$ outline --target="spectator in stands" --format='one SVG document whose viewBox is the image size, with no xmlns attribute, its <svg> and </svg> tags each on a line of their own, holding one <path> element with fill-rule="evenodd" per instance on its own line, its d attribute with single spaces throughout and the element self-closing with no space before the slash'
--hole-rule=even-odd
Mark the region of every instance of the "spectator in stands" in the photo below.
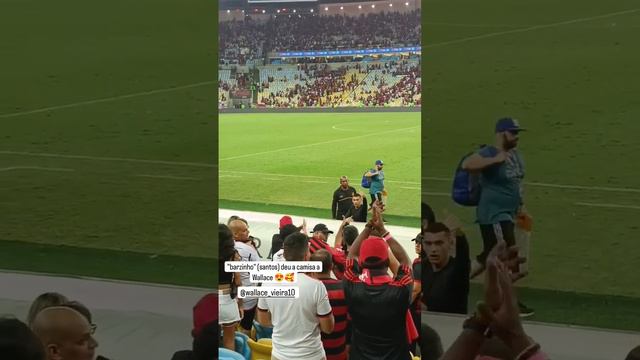
<svg viewBox="0 0 640 360">
<path fill-rule="evenodd" d="M 234 339 L 236 326 L 243 316 L 243 299 L 237 298 L 237 287 L 242 285 L 241 277 L 240 273 L 230 272 L 225 271 L 225 261 L 240 261 L 241 259 L 236 247 L 231 231 L 225 224 L 219 224 L 219 255 L 218 278 L 219 324 L 222 328 L 223 332 L 223 346 L 228 349 L 235 350 Z M 194 322 L 195 320 L 195 308 L 194 310 Z"/>
<path fill-rule="evenodd" d="M 71 308 L 77 311 L 84 316 L 89 323 L 92 334 L 96 333 L 97 325 L 93 321 L 93 317 L 89 309 L 83 304 L 77 301 L 70 301 L 62 305 L 63 306 Z M 99 354 L 95 360 L 108 360 L 107 358 Z"/>
<path fill-rule="evenodd" d="M 313 236 L 309 241 L 310 252 L 313 254 L 316 251 L 320 249 L 324 249 L 331 253 L 333 258 L 333 271 L 337 279 L 342 280 L 345 268 L 346 256 L 341 247 L 337 246 L 337 237 L 334 243 L 335 247 L 330 246 L 327 241 L 329 236 L 333 231 L 329 230 L 325 224 L 317 224 L 313 230 Z M 342 224 L 347 224 L 351 219 L 345 219 Z"/>
<path fill-rule="evenodd" d="M 513 279 L 521 261 L 517 256 L 517 249 L 507 247 L 505 242 L 501 240 L 488 255 L 486 263 L 487 269 L 485 277 L 484 301 L 478 305 L 475 314 L 466 320 L 463 326 L 464 330 L 443 356 L 441 360 L 471 360 L 475 359 L 484 343 L 488 330 L 508 345 L 518 360 L 545 360 L 549 358 L 540 350 L 540 346 L 525 333 L 520 317 L 518 301 L 513 286 Z"/>
<path fill-rule="evenodd" d="M 337 220 L 342 220 L 346 217 L 348 212 L 352 205 L 352 197 L 357 193 L 355 189 L 349 185 L 348 178 L 345 176 L 340 176 L 340 186 L 334 191 L 333 195 L 332 206 L 332 217 Z"/>
<path fill-rule="evenodd" d="M 268 259 L 272 259 L 272 256 L 282 248 L 283 240 L 284 242 L 284 237 L 281 236 L 281 232 L 283 228 L 287 225 L 293 224 L 292 217 L 284 215 L 279 222 L 279 233 L 273 234 L 272 238 L 271 247 L 270 251 L 267 257 Z"/>
<path fill-rule="evenodd" d="M 351 317 L 352 337 L 349 355 L 350 359 L 388 359 L 407 360 L 411 359 L 409 345 L 415 338 L 409 332 L 409 326 L 414 327 L 408 312 L 411 300 L 413 279 L 411 275 L 411 262 L 408 255 L 403 248 L 384 227 L 379 202 L 374 202 L 373 207 L 373 216 L 353 244 L 348 256 L 343 284 L 348 311 Z M 397 264 L 391 264 L 389 253 L 397 260 Z M 387 275 L 390 267 L 395 277 Z"/>
<path fill-rule="evenodd" d="M 232 233 L 235 243 L 235 247 L 240 257 L 240 261 L 259 261 L 261 260 L 255 248 L 251 243 L 248 227 L 245 221 L 239 219 L 231 222 L 229 227 Z M 244 313 L 240 324 L 243 332 L 249 335 L 253 324 L 258 300 L 255 298 L 244 298 L 242 303 Z M 243 286 L 253 286 L 250 280 L 250 276 L 249 272 L 240 272 L 241 281 Z"/>
<path fill-rule="evenodd" d="M 323 283 L 327 291 L 335 322 L 334 331 L 330 334 L 321 334 L 324 349 L 328 360 L 347 360 L 346 339 L 346 335 L 348 326 L 348 316 L 342 281 L 331 278 L 331 272 L 333 268 L 332 255 L 326 249 L 320 249 L 311 255 L 310 261 L 321 261 L 323 270 L 321 273 L 314 273 L 314 277 Z"/>
<path fill-rule="evenodd" d="M 219 333 L 219 309 L 218 296 L 212 292 L 203 296 L 193 308 L 193 328 L 191 334 L 193 338 L 192 346 L 192 350 L 183 350 L 175 352 L 170 360 L 207 360 L 214 359 L 217 354 L 218 343 L 220 338 Z M 224 338 L 225 333 L 223 331 L 223 343 L 229 341 Z M 229 349 L 228 344 L 224 344 L 225 348 Z M 232 239 L 229 235 L 227 239 Z M 218 226 L 224 226 L 222 223 Z M 232 340 L 231 346 L 234 345 Z M 234 340 L 234 336 L 230 339 Z M 234 350 L 233 346 L 230 350 Z"/>
<path fill-rule="evenodd" d="M 218 353 L 218 329 L 216 321 L 212 321 L 202 327 L 202 329 L 194 338 L 192 347 L 193 351 L 193 360 L 206 360 L 217 359 Z"/>
<path fill-rule="evenodd" d="M 64 295 L 54 292 L 48 292 L 40 295 L 33 301 L 30 307 L 27 317 L 27 323 L 30 327 L 32 325 L 35 318 L 40 311 L 45 308 L 55 306 L 59 306 L 64 304 L 69 301 Z"/>
<path fill-rule="evenodd" d="M 280 230 L 280 234 L 279 234 L 281 239 L 284 239 L 291 234 L 302 231 L 301 230 L 301 229 L 292 224 L 287 224 Z M 273 261 L 285 261 L 284 254 L 283 244 L 283 240 L 278 250 L 273 256 Z"/>
<path fill-rule="evenodd" d="M 346 257 L 353 243 L 359 234 L 358 229 L 354 226 L 350 224 L 352 218 L 345 218 L 341 224 L 336 234 L 334 248 L 341 250 L 344 254 L 345 260 L 346 262 Z"/>
<path fill-rule="evenodd" d="M 287 236 L 292 233 L 291 229 L 287 230 L 285 235 L 282 230 L 288 225 L 293 225 L 293 221 L 290 216 L 286 215 L 280 218 L 280 223 L 279 232 L 271 237 L 271 250 L 269 250 L 269 255 L 266 259 L 272 259 L 273 255 L 282 249 L 282 244 Z M 307 220 L 303 218 L 302 222 L 302 226 L 295 227 L 296 230 L 301 230 L 306 233 L 307 224 Z"/>
<path fill-rule="evenodd" d="M 278 360 L 297 359 L 322 360 L 326 358 L 322 344 L 320 332 L 328 334 L 332 333 L 335 324 L 326 288 L 321 282 L 303 273 L 298 273 L 297 281 L 294 285 L 299 288 L 299 298 L 260 298 L 258 304 L 258 321 L 261 325 L 273 327 L 272 344 L 272 359 Z M 310 256 L 308 236 L 301 233 L 295 233 L 285 237 L 284 246 L 284 254 L 286 261 L 308 261 Z"/>
<path fill-rule="evenodd" d="M 317 245 L 317 242 L 322 242 L 326 243 L 328 240 L 331 234 L 335 233 L 327 228 L 326 224 L 319 223 L 314 226 L 312 233 L 312 237 L 310 241 L 310 248 L 312 252 L 320 248 L 325 247 L 323 246 Z"/>
<path fill-rule="evenodd" d="M 359 193 L 354 193 L 351 199 L 351 206 L 348 211 L 345 217 L 352 218 L 354 222 L 367 222 L 367 202 L 365 198 Z"/>
<path fill-rule="evenodd" d="M 423 247 L 426 255 L 422 267 L 422 282 L 423 300 L 428 311 L 463 314 L 467 314 L 469 287 L 469 274 L 470 268 L 469 247 L 465 236 L 456 237 L 444 223 L 435 222 L 429 224 L 423 238 Z M 456 258 L 451 256 L 455 237 Z"/>
<path fill-rule="evenodd" d="M 46 356 L 48 360 L 93 360 L 95 356 L 95 350 L 98 344 L 93 337 L 93 332 L 89 323 L 83 315 L 70 307 L 60 306 L 55 306 L 46 308 L 39 312 L 34 320 L 32 328 L 44 346 Z"/>
<path fill-rule="evenodd" d="M 10 318 L 0 318 L 0 356 L 2 359 L 13 360 L 46 360 L 44 350 L 41 342 L 29 328 L 27 325 L 16 319 Z"/>
</svg>

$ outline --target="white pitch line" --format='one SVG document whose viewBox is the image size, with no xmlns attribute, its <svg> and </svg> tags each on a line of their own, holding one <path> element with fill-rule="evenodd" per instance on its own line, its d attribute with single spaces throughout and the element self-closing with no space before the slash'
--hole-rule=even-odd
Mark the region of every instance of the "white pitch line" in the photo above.
<svg viewBox="0 0 640 360">
<path fill-rule="evenodd" d="M 74 169 L 62 168 L 51 168 L 47 167 L 31 166 L 16 166 L 14 167 L 0 168 L 0 172 L 4 171 L 21 170 L 25 169 L 26 170 L 38 170 L 53 171 L 66 172 L 70 172 L 75 171 Z"/>
<path fill-rule="evenodd" d="M 421 190 L 421 187 L 410 187 L 400 186 L 399 188 L 403 189 L 414 190 Z"/>
<path fill-rule="evenodd" d="M 303 178 L 324 179 L 337 180 L 339 177 L 327 177 L 307 175 L 280 174 L 269 173 L 249 172 L 243 171 L 223 170 L 218 171 L 222 173 L 241 174 L 255 176 L 268 176 L 285 177 L 289 177 L 303 179 Z M 420 185 L 420 182 L 414 182 L 395 180 L 385 180 L 385 182 L 392 183 L 404 184 L 413 185 Z"/>
<path fill-rule="evenodd" d="M 146 96 L 161 93 L 171 92 L 191 88 L 215 84 L 218 82 L 216 81 L 205 81 L 207 82 L 202 82 L 179 86 L 154 90 L 109 97 L 83 101 L 62 105 L 53 106 L 31 110 L 16 112 L 14 113 L 0 114 L 0 118 L 8 118 L 51 111 L 62 109 L 94 104 L 98 103 L 102 103 L 137 97 Z"/>
<path fill-rule="evenodd" d="M 421 126 L 416 126 L 412 127 L 404 128 L 380 132 L 367 134 L 351 137 L 337 139 L 321 142 L 301 145 L 290 147 L 271 150 L 248 154 L 239 155 L 221 159 L 218 161 L 225 161 L 238 159 L 268 154 L 280 152 L 285 151 L 294 150 L 303 148 L 329 144 L 362 138 L 377 135 L 386 134 L 403 131 L 419 128 Z"/>
<path fill-rule="evenodd" d="M 554 188 L 568 189 L 579 190 L 593 190 L 611 192 L 619 192 L 640 193 L 640 189 L 630 188 L 605 187 L 597 186 L 591 186 L 569 185 L 556 184 L 546 183 L 533 182 L 529 183 L 525 183 L 525 185 Z"/>
<path fill-rule="evenodd" d="M 137 159 L 133 158 L 104 157 L 80 155 L 73 155 L 50 153 L 37 153 L 13 151 L 0 151 L 0 155 L 11 155 L 24 156 L 43 157 L 87 160 L 108 161 L 142 163 L 166 165 L 185 166 L 197 167 L 216 168 L 218 165 L 203 163 L 170 161 L 158 160 Z"/>
<path fill-rule="evenodd" d="M 423 48 L 432 48 L 461 43 L 470 41 L 496 37 L 510 34 L 526 32 L 537 30 L 578 23 L 622 15 L 634 13 L 640 11 L 640 8 L 639 8 L 605 14 L 596 16 L 581 18 L 559 22 L 547 24 L 533 26 L 517 29 L 490 33 L 453 40 L 423 46 Z"/>
<path fill-rule="evenodd" d="M 562 184 L 558 184 L 538 182 L 525 182 L 524 185 L 536 187 L 556 188 L 560 189 L 579 190 L 587 190 L 611 192 L 636 193 L 640 193 L 640 189 L 634 188 L 609 187 L 597 186 L 586 186 L 578 185 Z M 453 179 L 442 177 L 422 177 L 423 180 L 440 181 L 445 182 L 449 182 Z"/>
<path fill-rule="evenodd" d="M 610 204 L 590 203 L 578 202 L 574 205 L 593 207 L 615 208 L 620 208 L 629 209 L 640 210 L 640 206 L 627 205 L 615 204 Z"/>
<path fill-rule="evenodd" d="M 302 182 L 309 183 L 315 183 L 324 184 L 328 184 L 329 182 L 322 181 L 310 180 L 302 180 Z"/>
<path fill-rule="evenodd" d="M 179 180 L 202 180 L 201 178 L 187 177 L 178 176 L 164 175 L 160 175 L 140 174 L 136 174 L 135 177 L 156 178 L 164 179 Z"/>
<path fill-rule="evenodd" d="M 427 22 L 423 24 L 430 25 L 441 26 L 458 27 L 462 27 L 485 28 L 522 28 L 526 26 L 532 26 L 530 25 L 524 25 L 502 24 L 472 24 L 460 23 L 438 22 Z"/>
<path fill-rule="evenodd" d="M 352 132 L 359 132 L 363 130 L 351 129 L 345 129 L 337 127 L 338 124 L 332 126 L 332 129 L 339 131 Z"/>
</svg>

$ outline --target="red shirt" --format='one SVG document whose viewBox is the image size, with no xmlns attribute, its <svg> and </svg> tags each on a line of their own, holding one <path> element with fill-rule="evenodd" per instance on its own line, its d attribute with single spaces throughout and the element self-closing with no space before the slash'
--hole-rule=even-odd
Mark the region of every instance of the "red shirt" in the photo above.
<svg viewBox="0 0 640 360">
<path fill-rule="evenodd" d="M 344 276 L 346 260 L 346 254 L 341 250 L 333 248 L 323 240 L 319 238 L 312 237 L 309 242 L 309 248 L 312 255 L 316 250 L 324 249 L 328 251 L 332 256 L 332 260 L 334 265 L 332 270 L 337 279 L 342 280 Z"/>
<path fill-rule="evenodd" d="M 335 319 L 335 326 L 333 332 L 330 334 L 321 333 L 322 342 L 328 360 L 347 360 L 346 343 L 346 333 L 349 326 L 347 308 L 342 282 L 334 279 L 319 279 L 326 287 L 333 314 Z"/>
</svg>

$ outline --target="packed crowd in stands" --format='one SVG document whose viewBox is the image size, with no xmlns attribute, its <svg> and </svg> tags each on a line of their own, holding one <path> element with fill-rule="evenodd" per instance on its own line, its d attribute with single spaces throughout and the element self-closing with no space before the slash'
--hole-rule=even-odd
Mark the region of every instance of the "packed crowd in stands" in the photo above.
<svg viewBox="0 0 640 360">
<path fill-rule="evenodd" d="M 372 63 L 349 63 L 332 66 L 328 64 L 299 64 L 288 68 L 283 66 L 274 71 L 267 68 L 260 69 L 263 73 L 268 71 L 270 75 L 260 75 L 262 90 L 258 98 L 258 103 L 268 107 L 286 108 L 317 107 L 362 106 L 374 107 L 395 106 L 421 106 L 421 77 L 419 61 L 411 61 L 403 60 Z"/>
<path fill-rule="evenodd" d="M 244 65 L 263 58 L 268 52 L 294 50 L 328 50 L 389 47 L 394 46 L 414 46 L 420 44 L 421 36 L 420 9 L 407 13 L 391 12 L 350 17 L 341 15 L 323 16 L 308 14 L 289 17 L 288 15 L 276 16 L 265 22 L 259 22 L 248 16 L 242 21 L 227 21 L 219 23 L 219 54 L 220 64 L 231 64 Z"/>
<path fill-rule="evenodd" d="M 266 35 L 264 25 L 257 22 L 250 17 L 246 17 L 244 21 L 235 21 L 219 22 L 218 42 L 219 46 L 219 64 L 228 64 L 245 65 L 248 61 L 261 58 L 263 54 L 264 43 L 266 39 Z"/>
<path fill-rule="evenodd" d="M 326 16 L 304 15 L 290 17 L 286 16 L 279 16 L 272 19 L 265 24 L 265 32 L 269 34 L 266 43 L 268 51 L 306 50 L 329 50 L 340 49 L 373 48 L 406 45 L 419 45 L 421 40 L 421 33 L 420 10 L 415 10 L 407 13 L 392 12 L 362 15 L 354 17 L 340 15 Z"/>
</svg>

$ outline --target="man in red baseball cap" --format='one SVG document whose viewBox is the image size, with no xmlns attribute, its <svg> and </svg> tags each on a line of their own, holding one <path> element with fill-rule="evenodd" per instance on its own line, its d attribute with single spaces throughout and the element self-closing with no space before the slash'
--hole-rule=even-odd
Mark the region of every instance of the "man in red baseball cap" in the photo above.
<svg viewBox="0 0 640 360">
<path fill-rule="evenodd" d="M 345 297 L 352 323 L 352 337 L 349 357 L 353 359 L 388 360 L 411 360 L 409 345 L 418 335 L 408 312 L 411 300 L 413 281 L 410 258 L 401 245 L 386 231 L 382 220 L 380 203 L 376 201 L 373 206 L 373 218 L 354 242 L 349 252 L 343 281 Z M 387 274 L 390 268 L 394 274 L 393 277 Z"/>
</svg>

